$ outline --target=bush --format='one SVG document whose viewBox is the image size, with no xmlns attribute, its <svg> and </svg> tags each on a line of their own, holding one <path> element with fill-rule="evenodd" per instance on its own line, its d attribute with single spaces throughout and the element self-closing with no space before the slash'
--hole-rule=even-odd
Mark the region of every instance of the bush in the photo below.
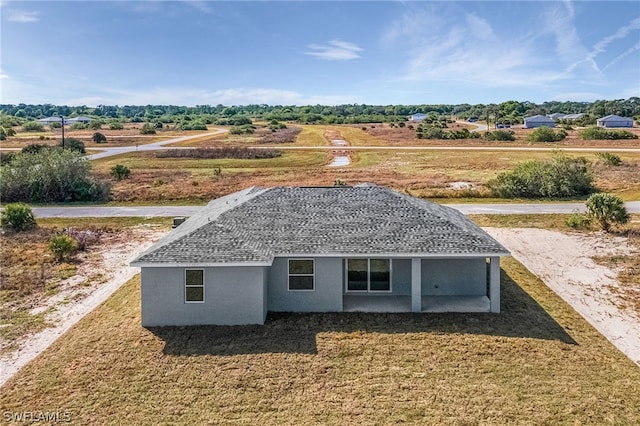
<svg viewBox="0 0 640 426">
<path fill-rule="evenodd" d="M 611 140 L 632 139 L 636 139 L 639 137 L 633 133 L 626 130 L 611 130 L 601 127 L 593 126 L 582 130 L 580 133 L 580 137 L 584 140 Z"/>
<path fill-rule="evenodd" d="M 58 146 L 63 147 L 66 149 L 78 152 L 78 153 L 85 154 L 86 152 L 84 143 L 80 140 L 75 138 L 65 138 L 64 140 L 64 144 L 63 146 L 63 141 L 61 140 Z"/>
<path fill-rule="evenodd" d="M 22 148 L 21 153 L 25 153 L 28 154 L 33 153 L 37 153 L 47 149 L 52 148 L 48 145 L 44 144 L 29 144 Z"/>
<path fill-rule="evenodd" d="M 279 157 L 283 154 L 280 150 L 270 149 L 261 149 L 242 147 L 223 147 L 221 148 L 205 148 L 183 149 L 174 149 L 159 151 L 155 154 L 157 158 L 191 158 L 214 159 L 226 158 L 237 159 L 253 159 L 274 158 Z"/>
<path fill-rule="evenodd" d="M 587 213 L 590 218 L 596 221 L 605 232 L 609 232 L 613 224 L 624 224 L 628 222 L 630 218 L 623 201 L 618 197 L 612 194 L 606 193 L 597 193 L 590 196 L 586 201 Z"/>
<path fill-rule="evenodd" d="M 76 130 L 84 130 L 88 128 L 88 125 L 82 122 L 76 122 L 71 125 L 71 129 Z"/>
<path fill-rule="evenodd" d="M 618 155 L 609 153 L 610 152 L 599 152 L 595 154 L 598 159 L 605 163 L 605 164 L 613 166 L 618 166 L 622 164 L 622 160 L 621 159 Z"/>
<path fill-rule="evenodd" d="M 54 254 L 56 261 L 60 262 L 67 258 L 71 257 L 76 252 L 77 248 L 77 244 L 75 240 L 71 237 L 65 234 L 59 234 L 52 237 L 49 241 L 49 250 Z"/>
<path fill-rule="evenodd" d="M 41 132 L 45 130 L 43 125 L 39 123 L 36 121 L 32 121 L 23 124 L 23 131 L 30 132 Z"/>
<path fill-rule="evenodd" d="M 96 130 L 102 129 L 101 128 L 104 123 L 102 120 L 94 119 L 88 123 L 88 127 L 91 129 Z"/>
<path fill-rule="evenodd" d="M 140 134 L 144 135 L 155 134 L 156 134 L 156 130 L 154 125 L 151 123 L 144 123 L 141 129 L 140 130 Z"/>
<path fill-rule="evenodd" d="M 107 198 L 109 191 L 108 185 L 97 182 L 89 175 L 91 164 L 86 158 L 76 151 L 57 148 L 52 148 L 33 153 L 21 153 L 10 163 L 0 167 L 0 196 L 3 202 L 45 202 L 88 201 L 103 200 Z"/>
<path fill-rule="evenodd" d="M 0 165 L 10 164 L 9 163 L 15 158 L 16 154 L 12 152 L 0 152 Z"/>
<path fill-rule="evenodd" d="M 109 129 L 112 130 L 122 130 L 124 127 L 122 123 L 115 121 L 113 121 L 109 123 Z"/>
<path fill-rule="evenodd" d="M 487 185 L 496 197 L 511 198 L 521 197 L 528 198 L 563 198 L 580 196 L 589 194 L 594 191 L 592 174 L 587 160 L 583 158 L 570 158 L 557 152 L 550 161 L 529 161 L 518 164 L 514 169 L 500 174 L 494 179 L 488 182 Z"/>
<path fill-rule="evenodd" d="M 118 181 L 128 178 L 130 175 L 130 170 L 127 166 L 120 164 L 116 164 L 118 165 L 113 166 L 110 171 L 111 176 L 117 180 Z"/>
<path fill-rule="evenodd" d="M 591 226 L 591 221 L 589 217 L 583 214 L 579 213 L 573 213 L 567 218 L 565 223 L 569 227 L 573 229 L 587 229 Z"/>
<path fill-rule="evenodd" d="M 0 224 L 3 229 L 19 232 L 29 230 L 37 227 L 36 221 L 31 209 L 28 205 L 21 203 L 11 203 L 13 204 L 8 204 L 2 212 L 0 218 Z"/>
<path fill-rule="evenodd" d="M 487 131 L 484 136 L 485 139 L 491 141 L 514 141 L 516 140 L 514 131 L 508 130 L 497 130 L 495 131 Z"/>
<path fill-rule="evenodd" d="M 70 237 L 75 241 L 77 250 L 85 251 L 88 246 L 98 243 L 100 238 L 100 234 L 94 231 L 88 230 L 79 230 L 75 228 L 68 228 L 63 232 Z"/>
<path fill-rule="evenodd" d="M 95 132 L 92 137 L 92 140 L 96 143 L 106 143 L 107 141 L 107 139 L 105 135 L 99 132 Z"/>
<path fill-rule="evenodd" d="M 255 130 L 255 127 L 251 125 L 244 125 L 240 126 L 233 126 L 229 131 L 229 133 L 234 135 L 249 134 L 253 134 Z"/>
<path fill-rule="evenodd" d="M 528 140 L 535 142 L 554 142 L 562 140 L 566 137 L 566 132 L 562 129 L 556 133 L 552 128 L 546 127 L 537 128 L 529 135 Z"/>
</svg>

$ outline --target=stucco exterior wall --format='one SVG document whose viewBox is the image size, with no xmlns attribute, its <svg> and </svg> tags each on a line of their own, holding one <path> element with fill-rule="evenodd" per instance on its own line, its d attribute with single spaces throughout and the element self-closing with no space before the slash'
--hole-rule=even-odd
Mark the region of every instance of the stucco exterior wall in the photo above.
<svg viewBox="0 0 640 426">
<path fill-rule="evenodd" d="M 397 296 L 411 296 L 411 259 L 392 259 L 392 295 Z"/>
<path fill-rule="evenodd" d="M 487 295 L 487 267 L 485 258 L 472 258 L 468 259 L 421 259 L 422 272 L 421 283 L 423 296 L 456 296 L 460 295 L 473 296 Z"/>
<path fill-rule="evenodd" d="M 339 312 L 343 310 L 343 263 L 341 258 L 315 258 L 314 266 L 315 280 L 315 289 L 311 291 L 288 291 L 288 258 L 276 258 L 268 271 L 268 310 L 278 312 Z"/>
<path fill-rule="evenodd" d="M 222 325 L 263 324 L 266 317 L 266 267 L 218 267 L 216 268 L 204 268 L 205 299 L 204 303 L 185 303 L 185 285 L 184 280 L 185 268 L 141 268 L 142 326 L 185 325 L 202 325 L 209 324 Z"/>
</svg>

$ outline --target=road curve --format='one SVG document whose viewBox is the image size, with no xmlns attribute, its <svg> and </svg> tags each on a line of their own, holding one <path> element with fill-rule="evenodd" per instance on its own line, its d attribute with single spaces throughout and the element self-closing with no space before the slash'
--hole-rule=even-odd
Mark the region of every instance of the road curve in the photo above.
<svg viewBox="0 0 640 426">
<path fill-rule="evenodd" d="M 153 143 L 140 145 L 116 147 L 101 147 L 97 148 L 91 147 L 91 149 L 99 149 L 104 151 L 96 154 L 87 155 L 87 158 L 91 160 L 113 156 L 125 153 L 140 151 L 151 151 L 161 149 L 166 145 L 189 140 L 209 136 L 213 136 L 218 134 L 227 132 L 229 130 L 223 129 L 217 129 L 216 131 L 207 133 L 202 133 L 195 135 L 191 135 L 179 137 Z"/>
<path fill-rule="evenodd" d="M 71 207 L 37 207 L 33 208 L 34 215 L 39 218 L 52 218 L 97 217 L 166 217 L 191 216 L 203 207 L 201 206 L 141 206 L 125 207 L 103 206 L 75 206 Z M 466 214 L 567 214 L 585 210 L 585 203 L 509 203 L 502 204 L 444 204 Z M 626 203 L 627 210 L 631 213 L 640 213 L 640 201 L 632 201 Z"/>
</svg>

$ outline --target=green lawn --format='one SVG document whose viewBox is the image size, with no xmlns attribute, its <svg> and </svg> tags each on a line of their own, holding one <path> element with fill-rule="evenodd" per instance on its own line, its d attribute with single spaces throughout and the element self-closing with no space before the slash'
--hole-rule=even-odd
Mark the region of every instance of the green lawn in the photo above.
<svg viewBox="0 0 640 426">
<path fill-rule="evenodd" d="M 515 260 L 503 260 L 502 314 L 271 314 L 265 326 L 141 328 L 140 323 L 139 278 L 134 278 L 2 387 L 1 411 L 68 411 L 77 424 L 391 424 L 404 422 L 442 424 L 640 424 L 640 370 L 574 311 Z"/>
</svg>

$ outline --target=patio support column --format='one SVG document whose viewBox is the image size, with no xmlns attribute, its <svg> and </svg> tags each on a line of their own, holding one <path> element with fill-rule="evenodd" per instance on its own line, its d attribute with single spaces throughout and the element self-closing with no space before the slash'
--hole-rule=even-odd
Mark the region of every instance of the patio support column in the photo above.
<svg viewBox="0 0 640 426">
<path fill-rule="evenodd" d="M 422 277 L 421 268 L 421 258 L 411 258 L 411 298 L 412 312 L 422 312 L 421 275 Z"/>
<path fill-rule="evenodd" d="M 491 257 L 490 260 L 489 277 L 490 281 L 489 290 L 490 308 L 490 312 L 496 313 L 500 313 L 500 257 Z"/>
</svg>

